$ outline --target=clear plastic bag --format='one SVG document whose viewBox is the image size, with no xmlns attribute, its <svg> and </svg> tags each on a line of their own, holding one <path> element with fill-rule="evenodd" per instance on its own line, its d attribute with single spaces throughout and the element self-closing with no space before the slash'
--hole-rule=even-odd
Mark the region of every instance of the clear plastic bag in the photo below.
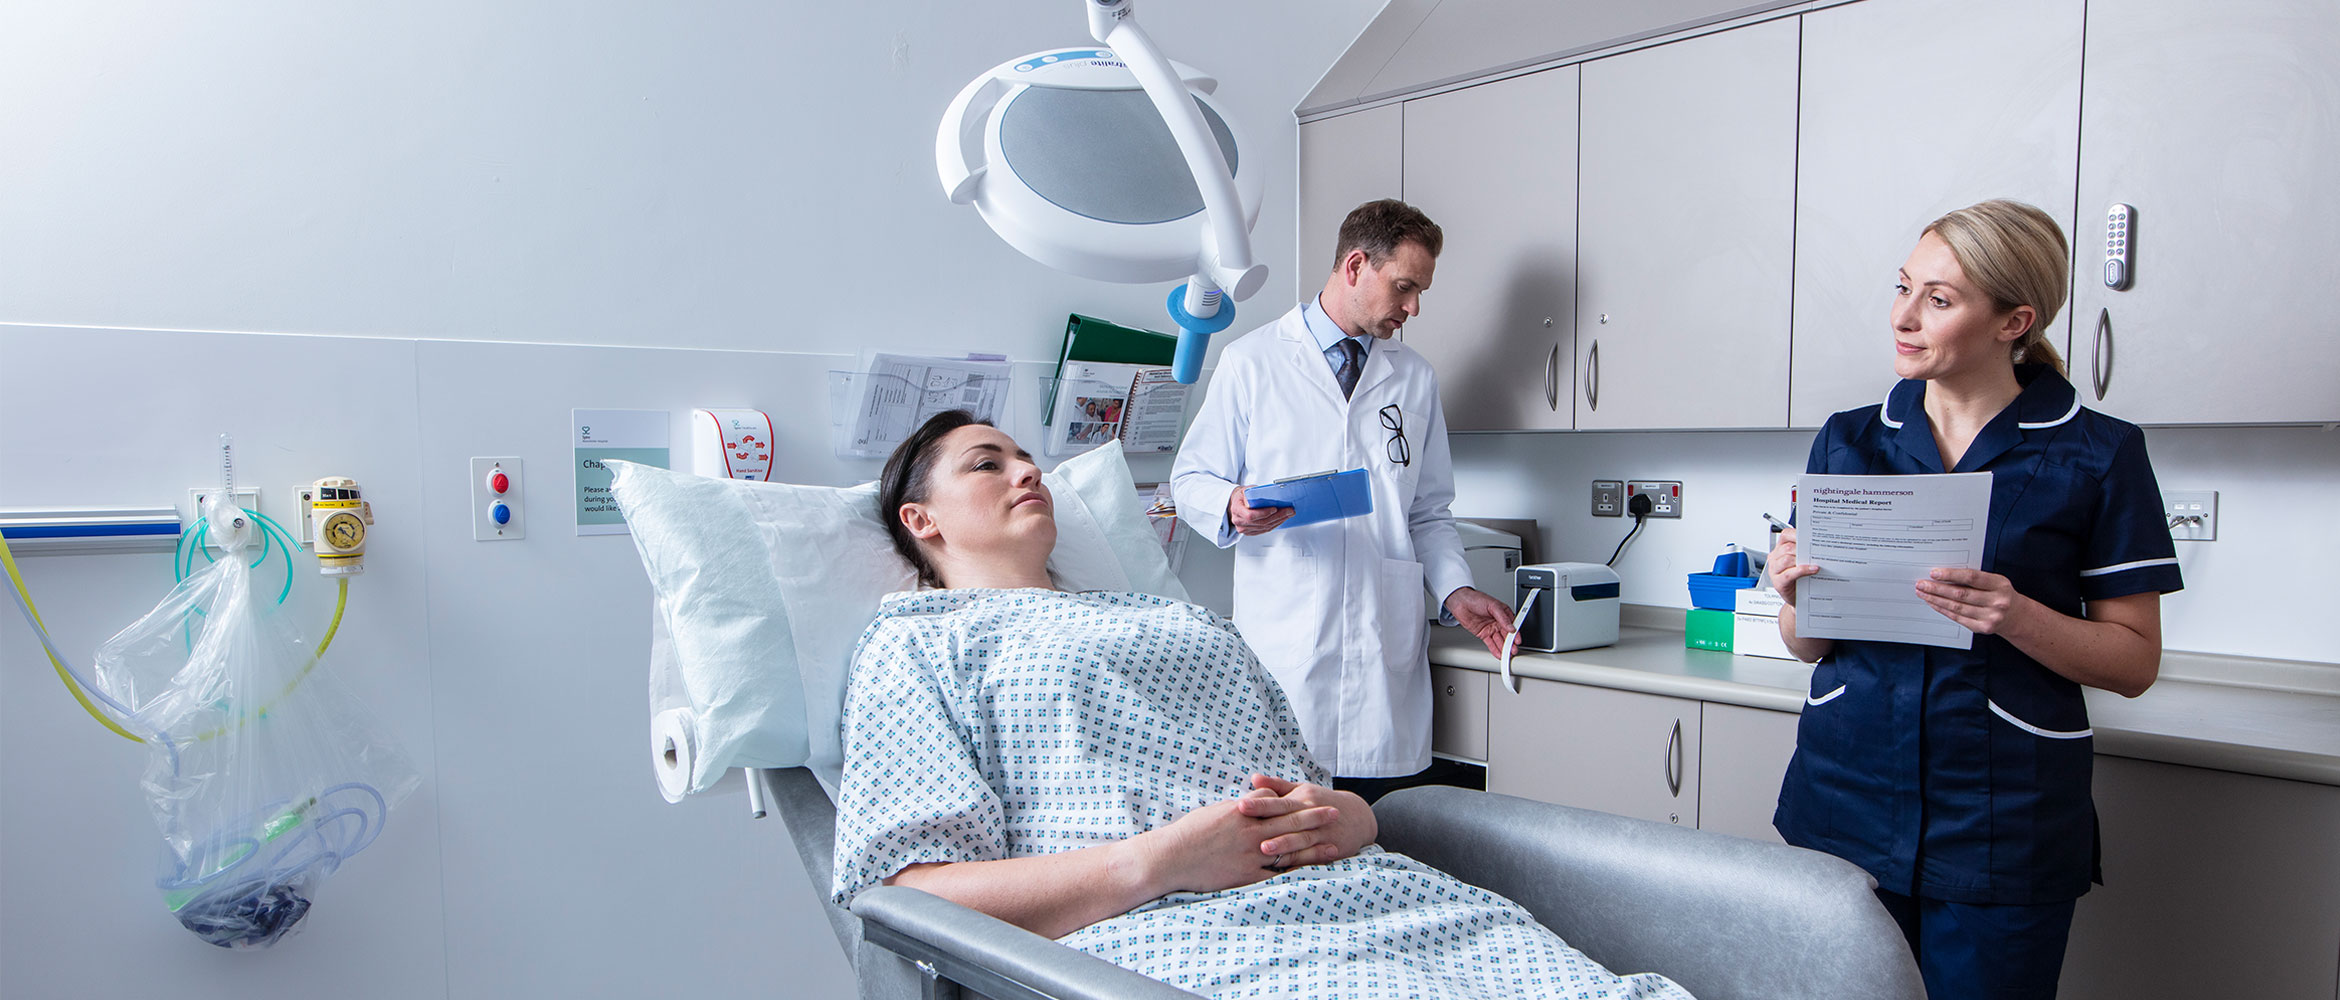
<svg viewBox="0 0 2340 1000">
<path fill-rule="evenodd" d="M 95 658 L 99 684 L 131 710 L 130 725 L 154 751 L 142 783 L 165 843 L 160 888 L 166 906 L 183 925 L 209 943 L 228 948 L 266 947 L 293 930 L 307 912 L 319 886 L 378 836 L 389 811 L 419 784 L 420 774 L 380 728 L 295 625 L 303 602 L 286 602 L 296 578 L 292 546 L 279 527 L 228 504 L 209 504 L 200 533 L 221 539 L 225 551 L 207 566 L 187 575 L 158 606 L 103 645 Z M 285 554 L 285 575 L 257 571 L 273 551 Z"/>
</svg>

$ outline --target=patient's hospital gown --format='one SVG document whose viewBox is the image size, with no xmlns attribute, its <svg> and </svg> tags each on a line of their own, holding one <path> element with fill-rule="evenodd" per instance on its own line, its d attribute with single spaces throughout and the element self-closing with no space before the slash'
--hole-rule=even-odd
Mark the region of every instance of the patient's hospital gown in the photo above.
<svg viewBox="0 0 2340 1000">
<path fill-rule="evenodd" d="M 1105 844 L 1162 826 L 1197 807 L 1245 793 L 1253 772 L 1324 783 L 1328 775 L 1311 759 L 1285 697 L 1224 618 L 1192 605 L 1141 594 L 1028 590 L 931 590 L 888 597 L 858 649 L 845 716 L 845 769 L 839 799 L 833 895 L 840 903 L 912 864 L 1033 856 Z M 1212 893 L 1175 893 L 1066 935 L 1062 943 L 1188 990 L 1216 997 L 1480 998 L 1511 997 L 1687 998 L 1676 985 L 1657 975 L 1615 976 L 1561 941 L 1515 904 L 1400 855 L 1371 848 L 1348 860 L 1287 871 L 1253 885 Z"/>
</svg>

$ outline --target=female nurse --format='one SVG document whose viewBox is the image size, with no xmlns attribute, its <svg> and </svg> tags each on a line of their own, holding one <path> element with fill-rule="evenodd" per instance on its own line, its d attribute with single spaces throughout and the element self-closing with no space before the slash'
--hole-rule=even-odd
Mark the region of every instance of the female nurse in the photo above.
<svg viewBox="0 0 2340 1000">
<path fill-rule="evenodd" d="M 1779 619 L 1782 638 L 1801 659 L 1817 663 L 1774 823 L 1789 843 L 1842 856 L 1868 870 L 1909 939 L 1932 997 L 2053 997 L 2076 900 L 2097 877 L 2097 830 L 2090 789 L 2093 749 L 2082 687 L 2097 687 L 2135 698 L 2155 682 L 2161 650 L 2159 597 L 2182 586 L 2157 486 L 2138 427 L 2084 408 L 2045 333 L 2066 296 L 2068 248 L 2055 222 L 2036 207 L 1989 200 L 1930 223 L 1898 273 L 1890 318 L 1899 380 L 1882 403 L 1834 414 L 1816 437 L 1807 466 L 1810 473 L 1877 475 L 1986 472 L 1993 478 L 1982 569 L 1936 568 L 1913 586 L 1923 602 L 1974 633 L 1970 649 L 1796 636 L 1795 584 L 1823 567 L 1797 564 L 1795 531 L 1783 531 L 1768 563 L 1788 605 Z"/>
</svg>

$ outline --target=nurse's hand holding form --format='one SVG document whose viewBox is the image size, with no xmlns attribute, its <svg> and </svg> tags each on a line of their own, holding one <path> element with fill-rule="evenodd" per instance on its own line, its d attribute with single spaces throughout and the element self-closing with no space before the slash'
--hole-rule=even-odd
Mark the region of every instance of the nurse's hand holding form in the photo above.
<svg viewBox="0 0 2340 1000">
<path fill-rule="evenodd" d="M 2037 606 L 2015 590 L 2007 577 L 1974 569 L 1954 568 L 1934 568 L 1929 579 L 1914 584 L 1920 598 L 1944 616 L 1978 634 L 1995 634 L 2006 628 L 2011 620 L 2027 607 Z"/>
<path fill-rule="evenodd" d="M 1247 505 L 1245 497 L 1246 489 L 1238 485 L 1230 496 L 1228 507 L 1228 520 L 1238 533 L 1247 536 L 1254 536 L 1268 532 L 1279 526 L 1293 514 L 1294 509 L 1290 507 L 1266 507 L 1254 508 Z"/>
<path fill-rule="evenodd" d="M 1505 640 L 1513 631 L 1513 611 L 1500 600 L 1468 586 L 1453 591 L 1445 601 L 1445 608 L 1453 614 L 1459 624 L 1480 639 L 1492 655 L 1502 658 Z"/>
<path fill-rule="evenodd" d="M 1819 572 L 1821 567 L 1811 564 L 1799 564 L 1797 560 L 1796 529 L 1791 526 L 1778 530 L 1774 546 L 1767 557 L 1765 569 L 1773 587 L 1781 594 L 1784 603 L 1777 621 L 1783 644 L 1802 662 L 1815 662 L 1833 650 L 1833 640 L 1797 637 L 1795 624 L 1796 612 L 1795 598 L 1796 582 Z"/>
<path fill-rule="evenodd" d="M 1819 572 L 1818 565 L 1798 565 L 1796 553 L 1796 528 L 1788 527 L 1776 532 L 1774 546 L 1767 556 L 1766 571 L 1771 577 L 1771 583 L 1787 604 L 1793 605 L 1796 581 Z"/>
</svg>

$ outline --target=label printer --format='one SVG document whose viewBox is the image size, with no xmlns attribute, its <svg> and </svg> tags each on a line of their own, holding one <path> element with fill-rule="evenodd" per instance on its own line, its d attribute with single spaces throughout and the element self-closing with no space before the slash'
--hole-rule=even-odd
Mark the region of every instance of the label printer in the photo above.
<svg viewBox="0 0 2340 1000">
<path fill-rule="evenodd" d="M 1515 571 L 1515 608 L 1529 610 L 1519 627 L 1518 649 L 1555 652 L 1613 645 L 1619 637 L 1620 579 L 1611 567 L 1594 563 L 1564 562 L 1522 565 Z"/>
</svg>

